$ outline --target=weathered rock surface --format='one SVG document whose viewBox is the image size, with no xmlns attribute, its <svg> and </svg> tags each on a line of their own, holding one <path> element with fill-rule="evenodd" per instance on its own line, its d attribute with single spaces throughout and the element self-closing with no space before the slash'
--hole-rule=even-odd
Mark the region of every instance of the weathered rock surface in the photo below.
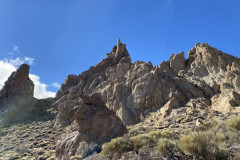
<svg viewBox="0 0 240 160">
<path fill-rule="evenodd" d="M 95 94 L 91 96 L 82 96 L 80 101 L 73 103 L 69 102 L 64 104 L 66 106 L 59 106 L 59 113 L 65 112 L 67 116 L 69 114 L 66 118 L 72 118 L 68 120 L 73 122 L 68 130 L 67 128 L 66 133 L 62 135 L 57 144 L 56 155 L 57 158 L 62 160 L 69 159 L 69 157 L 76 155 L 80 155 L 84 157 L 88 156 L 90 150 L 95 151 L 105 142 L 107 142 L 116 137 L 123 136 L 128 131 L 120 119 L 116 115 L 114 111 L 108 109 L 105 105 L 101 100 L 99 96 Z M 70 107 L 64 111 L 62 109 L 65 107 Z M 59 118 L 56 120 L 60 120 L 64 121 L 64 119 Z M 57 121 L 57 124 L 61 124 L 61 122 Z M 69 106 L 74 105 L 71 107 Z"/>
<path fill-rule="evenodd" d="M 0 92 L 0 107 L 1 119 L 0 124 L 8 124 L 12 122 L 13 121 L 17 121 L 23 118 L 24 117 L 27 110 L 31 110 L 33 101 L 34 85 L 32 81 L 30 80 L 29 75 L 29 69 L 30 69 L 29 65 L 25 64 L 23 64 L 16 70 L 18 71 L 13 72 L 6 82 L 4 86 Z"/>
<path fill-rule="evenodd" d="M 0 125 L 9 125 L 14 122 L 18 122 L 19 123 L 22 121 L 30 120 L 40 118 L 40 119 L 44 119 L 44 117 L 51 117 L 53 116 L 47 113 L 46 114 L 46 109 L 52 104 L 54 99 L 51 98 L 39 100 L 33 97 L 34 93 L 34 85 L 32 81 L 29 77 L 29 72 L 30 66 L 26 64 L 22 64 L 16 71 L 11 74 L 7 81 L 6 81 L 4 86 L 0 92 Z"/>
<path fill-rule="evenodd" d="M 29 76 L 29 72 L 30 66 L 26 64 L 22 64 L 17 70 L 18 71 L 13 72 L 6 82 L 4 86 L 0 92 L 0 107 L 1 111 L 4 111 L 6 107 L 7 106 L 13 104 L 17 102 L 23 98 L 27 100 L 32 99 L 33 97 L 34 89 L 34 85 L 32 81 L 30 80 Z"/>
<path fill-rule="evenodd" d="M 93 133 L 108 135 L 104 132 L 100 131 L 96 125 L 92 125 L 84 127 L 84 121 L 78 122 L 84 112 L 89 113 L 90 111 L 94 113 L 86 123 L 90 124 L 94 121 L 99 121 L 98 112 L 93 112 L 92 109 L 97 106 L 105 106 L 111 110 L 115 111 L 117 115 L 125 125 L 132 125 L 148 119 L 154 113 L 154 117 L 171 117 L 178 113 L 178 108 L 187 107 L 186 111 L 194 113 L 202 109 L 213 109 L 222 112 L 239 111 L 240 99 L 239 80 L 240 68 L 239 70 L 240 62 L 239 58 L 231 56 L 216 49 L 211 47 L 207 44 L 201 43 L 197 44 L 189 51 L 187 60 L 185 59 L 183 51 L 176 55 L 172 54 L 169 61 L 164 61 L 156 67 L 152 66 L 151 62 L 147 63 L 140 61 L 131 64 L 131 59 L 125 45 L 118 40 L 118 44 L 114 46 L 111 52 L 106 54 L 108 56 L 95 66 L 77 76 L 72 75 L 68 76 L 61 88 L 57 93 L 55 105 L 59 111 L 56 122 L 56 126 L 61 127 L 71 126 L 76 130 L 67 133 L 59 148 L 63 149 L 66 143 L 75 150 L 79 147 L 75 142 L 79 144 L 81 140 L 76 140 L 83 135 L 82 131 L 88 130 Z M 98 103 L 89 102 L 88 97 L 91 95 L 98 95 Z M 77 154 L 77 151 L 72 152 L 68 151 L 67 155 L 72 155 Z M 88 134 L 84 139 L 94 139 Z M 96 138 L 93 143 L 99 142 Z M 83 129 L 76 129 L 78 127 Z M 90 142 L 85 143 L 90 144 Z"/>
<path fill-rule="evenodd" d="M 102 61 L 79 75 L 69 75 L 57 93 L 56 98 L 42 101 L 33 98 L 34 85 L 28 77 L 29 71 L 29 66 L 23 65 L 15 72 L 10 76 L 4 87 L 0 92 L 0 105 L 1 115 L 10 109 L 17 108 L 17 110 L 13 110 L 8 119 L 19 117 L 26 115 L 26 111 L 40 113 L 35 109 L 44 106 L 51 106 L 50 103 L 54 101 L 53 105 L 58 112 L 55 123 L 56 128 L 66 128 L 56 146 L 56 155 L 57 159 L 68 159 L 72 156 L 79 155 L 86 157 L 90 154 L 99 150 L 102 144 L 109 141 L 113 138 L 123 136 L 127 131 L 125 126 L 130 125 L 153 122 L 161 122 L 166 119 L 170 120 L 181 114 L 188 117 L 184 121 L 189 122 L 189 115 L 203 115 L 202 118 L 207 118 L 207 112 L 214 110 L 225 113 L 230 112 L 240 112 L 240 59 L 227 54 L 212 47 L 205 43 L 197 43 L 188 53 L 186 60 L 183 52 L 170 56 L 170 60 L 164 61 L 155 67 L 149 62 L 147 63 L 139 61 L 132 63 L 125 44 L 122 44 L 119 39 L 118 42 Z M 169 123 L 167 126 L 174 125 Z"/>
<path fill-rule="evenodd" d="M 167 116 L 175 108 L 184 107 L 191 99 L 202 98 L 209 100 L 214 109 L 221 110 L 226 112 L 236 108 L 240 104 L 236 98 L 239 93 L 239 67 L 240 63 L 239 58 L 231 56 L 211 47 L 207 44 L 196 44 L 189 52 L 187 60 L 185 60 L 183 51 L 175 55 L 172 54 L 169 61 L 163 62 L 154 68 L 151 63 L 139 62 L 131 63 L 130 56 L 125 45 L 118 41 L 117 46 L 114 46 L 111 52 L 100 63 L 79 75 L 70 79 L 68 76 L 57 95 L 58 102 L 55 105 L 59 106 L 67 101 L 72 101 L 78 98 L 81 94 L 86 95 L 95 93 L 99 94 L 104 104 L 110 109 L 114 110 L 121 119 L 126 125 L 135 124 L 141 120 L 141 117 L 145 117 L 150 113 L 158 110 L 162 108 L 162 115 Z M 225 103 L 219 104 L 219 97 L 222 101 L 221 95 L 228 95 L 228 108 Z M 236 94 L 228 94 L 233 91 Z"/>
</svg>

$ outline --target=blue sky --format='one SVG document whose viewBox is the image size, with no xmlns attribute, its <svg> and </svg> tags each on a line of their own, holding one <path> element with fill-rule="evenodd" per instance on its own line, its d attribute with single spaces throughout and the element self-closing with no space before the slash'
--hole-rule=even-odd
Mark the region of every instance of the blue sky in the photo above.
<svg viewBox="0 0 240 160">
<path fill-rule="evenodd" d="M 137 60 L 152 61 L 153 65 L 158 65 L 164 60 L 168 60 L 171 53 L 177 53 L 184 51 L 186 57 L 188 50 L 198 42 L 207 42 L 212 46 L 230 54 L 240 57 L 240 0 L 203 0 L 199 1 L 193 0 L 107 0 L 43 0 L 39 1 L 35 0 L 0 0 L 0 60 L 7 62 L 14 60 L 18 57 L 26 63 L 30 61 L 23 60 L 27 57 L 33 59 L 30 72 L 40 78 L 41 83 L 48 85 L 47 89 L 56 93 L 57 89 L 52 83 L 63 83 L 68 74 L 78 74 L 101 61 L 116 43 L 119 37 L 123 43 L 126 43 L 133 62 Z"/>
</svg>

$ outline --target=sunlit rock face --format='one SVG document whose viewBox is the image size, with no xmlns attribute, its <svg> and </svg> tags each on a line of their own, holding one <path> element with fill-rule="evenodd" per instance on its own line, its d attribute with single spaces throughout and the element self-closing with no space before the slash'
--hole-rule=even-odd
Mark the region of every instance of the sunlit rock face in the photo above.
<svg viewBox="0 0 240 160">
<path fill-rule="evenodd" d="M 153 68 L 151 61 L 147 63 L 140 61 L 131 64 L 131 59 L 125 44 L 122 44 L 119 40 L 117 45 L 113 47 L 112 51 L 99 63 L 88 70 L 79 75 L 69 75 L 60 89 L 57 94 L 56 107 L 62 108 L 70 106 L 64 103 L 68 102 L 79 101 L 79 95 L 89 95 L 95 93 L 99 94 L 103 103 L 110 109 L 115 111 L 118 117 L 127 125 L 136 124 L 145 118 L 148 114 L 159 110 L 163 116 L 168 116 L 174 108 L 184 107 L 192 98 L 201 98 L 209 102 L 209 107 L 221 111 L 227 112 L 238 108 L 235 107 L 240 105 L 238 101 L 239 93 L 239 64 L 240 66 L 239 58 L 234 57 L 216 49 L 204 43 L 198 43 L 189 52 L 186 60 L 183 52 L 170 56 L 170 60 L 164 61 Z M 67 123 L 57 124 L 61 126 L 73 123 L 70 119 Z M 61 112 L 57 118 L 61 118 Z M 226 97 L 223 100 L 222 96 Z"/>
<path fill-rule="evenodd" d="M 104 105 L 110 110 L 114 111 L 125 125 L 129 125 L 136 124 L 147 119 L 151 113 L 157 113 L 157 117 L 168 117 L 178 108 L 190 106 L 194 109 L 199 109 L 210 108 L 222 112 L 239 111 L 240 101 L 240 86 L 239 82 L 240 70 L 240 62 L 239 58 L 234 57 L 212 47 L 205 43 L 197 43 L 189 52 L 186 60 L 183 52 L 171 55 L 169 61 L 164 61 L 153 68 L 151 62 L 147 63 L 140 61 L 131 64 L 131 59 L 125 45 L 118 40 L 118 42 L 102 61 L 79 75 L 69 75 L 61 87 L 56 96 L 56 101 L 54 105 L 58 110 L 58 114 L 55 125 L 58 127 L 64 127 L 68 126 L 73 129 L 66 134 L 68 138 L 61 141 L 65 143 L 59 143 L 59 148 L 67 144 L 73 144 L 69 146 L 75 146 L 75 153 L 65 153 L 70 156 L 76 154 L 81 141 L 80 139 L 77 146 L 70 142 L 73 136 L 79 140 L 82 130 L 98 130 L 98 127 L 91 125 L 86 128 L 82 127 L 85 121 L 91 124 L 93 118 L 95 122 L 98 113 L 91 114 L 90 122 L 85 120 L 79 121 L 82 115 L 91 111 L 95 106 L 87 106 L 92 103 L 85 102 L 83 97 L 90 97 L 93 95 L 98 95 L 99 105 Z M 88 136 L 83 139 L 88 139 Z M 99 140 L 94 140 L 95 143 Z"/>
<path fill-rule="evenodd" d="M 108 142 L 113 138 L 122 136 L 128 132 L 126 126 L 133 125 L 150 121 L 154 121 L 161 117 L 170 119 L 178 114 L 182 114 L 181 110 L 186 108 L 194 111 L 203 110 L 216 110 L 220 112 L 240 111 L 240 59 L 227 54 L 212 47 L 205 43 L 197 43 L 189 52 L 186 60 L 183 52 L 170 55 L 169 61 L 165 61 L 154 67 L 151 62 L 146 63 L 142 61 L 132 62 L 125 45 L 118 40 L 117 44 L 106 56 L 101 62 L 79 75 L 69 75 L 57 93 L 55 99 L 39 100 L 33 98 L 34 85 L 29 78 L 29 65 L 21 65 L 18 70 L 11 75 L 0 93 L 1 122 L 8 124 L 12 121 L 41 114 L 41 116 L 45 115 L 44 109 L 40 109 L 43 106 L 47 107 L 52 105 L 56 110 L 57 115 L 54 121 L 56 129 L 62 128 L 62 135 L 58 139 L 56 145 L 56 158 L 60 160 L 68 159 L 72 156 L 79 155 L 84 158 L 90 154 L 99 150 L 104 143 Z"/>
</svg>

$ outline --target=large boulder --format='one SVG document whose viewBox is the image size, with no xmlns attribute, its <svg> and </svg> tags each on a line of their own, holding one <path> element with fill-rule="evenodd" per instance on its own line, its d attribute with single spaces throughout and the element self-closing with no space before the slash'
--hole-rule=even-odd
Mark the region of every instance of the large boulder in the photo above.
<svg viewBox="0 0 240 160">
<path fill-rule="evenodd" d="M 74 107 L 68 110 L 69 117 L 72 122 L 71 125 L 59 140 L 57 144 L 56 155 L 57 158 L 63 160 L 68 159 L 72 156 L 76 155 L 80 155 L 83 157 L 87 155 L 91 151 L 97 151 L 98 148 L 100 148 L 102 144 L 109 141 L 113 138 L 119 137 L 124 135 L 127 131 L 126 127 L 122 122 L 119 117 L 117 117 L 114 111 L 108 109 L 97 94 L 89 96 L 88 95 L 82 96 L 80 101 L 74 105 Z M 60 109 L 59 112 L 66 112 Z M 63 117 L 59 117 L 59 119 Z"/>
</svg>

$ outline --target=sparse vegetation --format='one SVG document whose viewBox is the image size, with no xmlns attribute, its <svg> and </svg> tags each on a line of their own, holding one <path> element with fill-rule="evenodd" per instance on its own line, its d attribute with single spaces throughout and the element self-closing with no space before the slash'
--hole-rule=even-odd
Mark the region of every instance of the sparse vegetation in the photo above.
<svg viewBox="0 0 240 160">
<path fill-rule="evenodd" d="M 207 160 L 214 159 L 220 159 L 226 157 L 228 157 L 228 150 L 220 145 L 222 144 L 218 142 L 218 139 L 212 131 L 204 131 L 202 132 L 194 132 L 188 135 L 185 135 L 180 138 L 178 145 L 181 150 L 186 154 L 195 156 L 199 158 L 201 158 L 201 157 Z"/>
<path fill-rule="evenodd" d="M 236 117 L 238 118 L 235 118 L 231 120 L 227 123 L 227 127 L 229 130 L 233 130 L 240 131 L 240 117 Z"/>
<path fill-rule="evenodd" d="M 136 128 L 131 128 L 129 131 L 129 136 L 132 137 L 136 136 L 140 134 L 145 134 L 146 133 L 146 129 L 143 127 L 134 127 Z"/>
<path fill-rule="evenodd" d="M 132 149 L 132 147 L 128 140 L 129 139 L 121 138 L 123 137 L 119 137 L 115 139 L 113 139 L 108 143 L 106 145 L 101 152 L 102 155 L 107 155 L 112 156 L 116 154 L 116 155 L 120 155 L 125 152 L 131 151 Z"/>
<path fill-rule="evenodd" d="M 177 136 L 172 132 L 174 131 L 167 130 L 163 130 L 161 133 L 161 137 L 169 139 L 173 139 Z"/>
<path fill-rule="evenodd" d="M 157 145 L 156 149 L 161 152 L 163 156 L 167 156 L 171 154 L 171 152 L 172 154 L 175 147 L 175 143 L 168 139 L 164 138 L 162 139 L 161 138 L 157 144 Z"/>
<path fill-rule="evenodd" d="M 162 134 L 161 135 L 161 131 L 152 131 L 150 132 L 146 135 L 150 138 L 155 142 L 157 142 L 159 138 L 160 138 Z"/>
<path fill-rule="evenodd" d="M 141 134 L 143 135 L 138 135 L 134 137 L 131 137 L 130 140 L 133 147 L 135 151 L 139 150 L 140 148 L 149 144 L 150 144 L 150 145 L 154 143 L 154 141 L 145 134 Z"/>
</svg>

